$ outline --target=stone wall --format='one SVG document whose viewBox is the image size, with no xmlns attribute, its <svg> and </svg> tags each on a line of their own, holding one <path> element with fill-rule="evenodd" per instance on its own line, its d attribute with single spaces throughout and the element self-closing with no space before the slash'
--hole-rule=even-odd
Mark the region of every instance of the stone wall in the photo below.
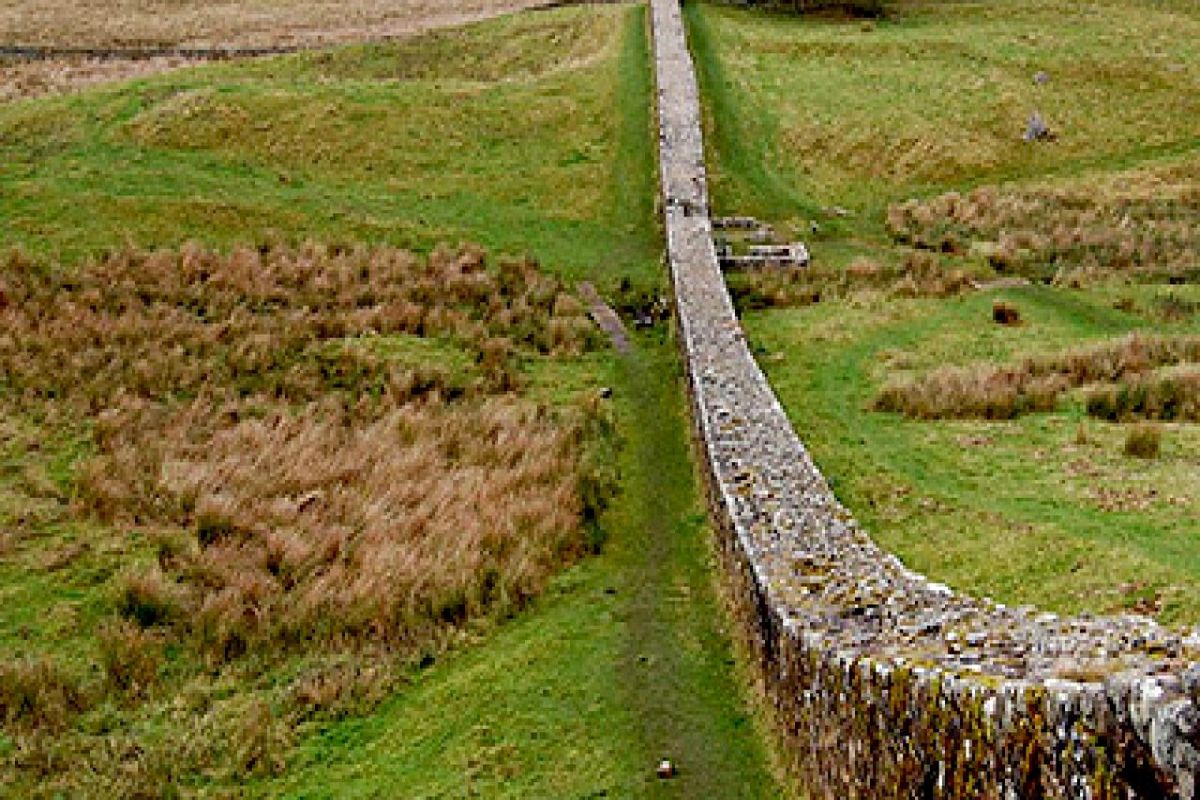
<svg viewBox="0 0 1200 800">
<path fill-rule="evenodd" d="M 755 655 L 762 687 L 793 774 L 812 798 L 1196 798 L 1200 768 L 1200 637 L 1172 632 L 1140 616 L 1064 618 L 960 595 L 907 569 L 898 559 L 880 550 L 834 497 L 748 350 L 718 266 L 709 216 L 697 85 L 677 0 L 651 0 L 660 125 L 660 168 L 669 259 L 696 434 L 704 456 L 710 503 L 745 645 Z"/>
</svg>

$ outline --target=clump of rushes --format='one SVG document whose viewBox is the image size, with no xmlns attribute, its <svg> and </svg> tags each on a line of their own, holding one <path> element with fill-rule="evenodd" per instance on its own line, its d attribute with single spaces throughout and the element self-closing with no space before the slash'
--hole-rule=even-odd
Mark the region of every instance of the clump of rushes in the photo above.
<svg viewBox="0 0 1200 800">
<path fill-rule="evenodd" d="M 924 252 L 915 251 L 908 254 L 900 266 L 887 266 L 867 257 L 856 257 L 844 270 L 814 265 L 803 269 L 789 268 L 771 268 L 741 271 L 728 274 L 728 283 L 733 300 L 740 311 L 768 308 L 802 307 L 868 290 L 886 291 L 896 296 L 911 298 L 946 297 L 960 294 L 972 288 L 972 278 L 962 270 L 944 269 L 936 257 Z"/>
<path fill-rule="evenodd" d="M 1094 383 L 1109 383 L 1139 378 L 1127 385 L 1096 390 L 1089 401 L 1089 413 L 1106 418 L 1140 415 L 1163 419 L 1196 418 L 1196 380 L 1187 376 L 1142 378 L 1150 371 L 1167 366 L 1200 362 L 1200 336 L 1163 337 L 1134 334 L 1084 349 L 1033 358 L 1008 366 L 986 364 L 964 367 L 945 367 L 913 379 L 891 382 L 880 391 L 872 405 L 875 410 L 900 413 L 918 419 L 970 418 L 1007 419 L 1029 412 L 1053 410 L 1064 391 Z"/>
<path fill-rule="evenodd" d="M 1075 283 L 1105 272 L 1191 274 L 1196 270 L 1195 254 L 1200 247 L 1200 196 L 1193 187 L 1200 172 L 1200 160 L 1192 159 L 1169 166 L 1124 173 L 1102 181 L 1074 186 L 982 187 L 966 194 L 950 192 L 931 198 L 894 204 L 888 210 L 887 225 L 895 241 L 919 248 L 950 253 L 975 252 L 988 261 L 997 271 L 1048 277 L 1057 274 L 1064 283 Z"/>
<path fill-rule="evenodd" d="M 520 360 L 576 357 L 601 341 L 581 302 L 529 260 L 490 265 L 478 247 L 436 251 L 426 258 L 392 248 L 348 249 L 312 244 L 296 249 L 239 249 L 225 255 L 192 245 L 173 251 L 122 251 L 70 270 L 14 255 L 0 261 L 0 404 L 8 414 L 24 414 L 91 435 L 91 448 L 73 478 L 71 513 L 135 532 L 156 557 L 123 571 L 113 585 L 111 618 L 98 628 L 99 691 L 131 703 L 161 691 L 164 652 L 186 652 L 215 669 L 234 661 L 262 668 L 294 654 L 346 658 L 383 648 L 391 665 L 438 647 L 454 627 L 517 609 L 541 590 L 552 575 L 588 551 L 596 537 L 588 528 L 613 493 L 614 478 L 596 455 L 612 431 L 603 403 L 542 407 L 521 395 Z M 88 696 L 49 662 L 29 661 L 0 666 L 0 717 L 9 729 L 58 730 L 87 705 Z M 309 678 L 289 696 L 295 715 L 354 706 L 379 695 L 391 671 L 356 668 L 329 680 Z M 466 353 L 462 370 L 436 364 L 407 366 L 387 356 L 386 339 L 437 338 Z M 246 775 L 276 764 L 279 748 L 273 732 L 287 725 L 262 718 L 260 736 L 230 757 Z"/>
<path fill-rule="evenodd" d="M 1159 426 L 1146 423 L 1132 425 L 1127 434 L 1124 447 L 1124 453 L 1128 456 L 1146 459 L 1156 459 L 1161 453 L 1161 430 Z"/>
<path fill-rule="evenodd" d="M 1190 370 L 1143 376 L 1118 385 L 1097 388 L 1089 393 L 1086 403 L 1088 413 L 1093 416 L 1112 421 L 1136 419 L 1174 421 L 1200 421 L 1200 371 Z"/>
</svg>

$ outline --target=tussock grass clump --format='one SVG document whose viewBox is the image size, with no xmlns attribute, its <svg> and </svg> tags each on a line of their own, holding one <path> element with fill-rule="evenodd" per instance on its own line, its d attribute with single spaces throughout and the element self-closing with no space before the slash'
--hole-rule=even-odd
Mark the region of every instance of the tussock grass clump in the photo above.
<svg viewBox="0 0 1200 800">
<path fill-rule="evenodd" d="M 846 297 L 858 292 L 873 290 L 888 292 L 896 296 L 909 298 L 950 297 L 969 290 L 973 287 L 971 276 L 961 270 L 947 270 L 929 253 L 911 252 L 899 266 L 889 266 L 867 257 L 857 257 L 844 269 L 814 266 L 803 269 L 773 268 L 738 272 L 728 275 L 728 284 L 735 303 L 740 310 L 799 307 Z"/>
<path fill-rule="evenodd" d="M 1128 456 L 1146 459 L 1153 459 L 1158 457 L 1161 451 L 1161 430 L 1157 425 L 1147 424 L 1139 424 L 1130 428 L 1125 440 L 1124 451 Z"/>
<path fill-rule="evenodd" d="M 915 419 L 979 418 L 996 420 L 1011 419 L 1026 413 L 1053 410 L 1060 394 L 1069 385 L 1061 375 L 1033 376 L 1019 368 L 997 369 L 986 366 L 968 368 L 945 368 L 937 370 L 917 380 L 885 386 L 873 402 L 873 410 L 900 413 Z"/>
<path fill-rule="evenodd" d="M 584 500 L 604 502 L 583 467 L 587 441 L 599 431 L 594 410 L 552 414 L 516 397 L 516 359 L 533 355 L 577 355 L 590 346 L 595 335 L 581 303 L 529 262 L 510 261 L 490 270 L 480 249 L 439 250 L 425 260 L 395 249 L 339 249 L 313 245 L 298 249 L 237 250 L 226 256 L 193 246 L 154 253 L 125 250 L 69 273 L 13 257 L 0 269 L 5 298 L 0 364 L 10 406 L 50 414 L 90 414 L 96 453 L 78 472 L 77 510 L 110 522 L 155 528 L 159 539 L 159 569 L 127 575 L 115 601 L 117 614 L 140 628 L 174 631 L 220 662 L 238 657 L 255 647 L 356 640 L 416 645 L 438 627 L 525 602 L 554 571 L 583 552 Z M 462 379 L 434 365 L 413 370 L 348 341 L 390 336 L 449 337 L 474 354 L 476 377 Z M 117 674 L 117 684 L 142 682 Z"/>
<path fill-rule="evenodd" d="M 205 393 L 215 400 L 253 396 L 298 403 L 338 394 L 356 399 L 388 396 L 392 403 L 435 391 L 451 395 L 511 388 L 514 353 L 573 355 L 590 347 L 596 334 L 580 306 L 558 301 L 566 288 L 529 262 L 511 261 L 489 271 L 482 250 L 438 251 L 425 260 L 393 248 L 347 250 L 311 244 L 299 249 L 239 249 L 226 256 L 191 245 L 177 251 L 123 251 L 71 273 L 32 263 L 14 252 L 0 268 L 8 304 L 0 312 L 0 368 L 10 400 L 23 409 L 51 404 L 96 414 L 111 408 L 116 397 L 158 402 Z M 452 338 L 474 351 L 484 374 L 474 385 L 453 386 L 435 364 L 417 372 L 402 369 L 365 349 L 339 346 L 351 338 L 395 335 Z"/>
<path fill-rule="evenodd" d="M 925 200 L 911 200 L 890 206 L 887 216 L 888 229 L 895 240 L 915 247 L 946 252 L 977 252 L 999 271 L 1040 276 L 1057 274 L 1062 281 L 1075 282 L 1090 272 L 1139 272 L 1190 274 L 1200 267 L 1196 254 L 1200 251 L 1200 192 L 1196 188 L 1200 172 L 1200 161 L 1190 160 L 1177 165 L 1115 176 L 1093 184 L 1004 188 L 983 187 L 966 194 L 953 191 Z"/>
<path fill-rule="evenodd" d="M 401 406 L 367 423 L 315 407 L 296 412 L 282 410 L 214 428 L 205 419 L 213 409 L 199 404 L 161 422 L 134 413 L 88 468 L 81 485 L 81 502 L 114 520 L 148 520 L 186 533 L 160 549 L 162 571 L 131 579 L 121 596 L 120 613 L 143 628 L 166 627 L 181 634 L 218 663 L 239 657 L 251 649 L 357 641 L 413 646 L 430 638 L 432 628 L 519 606 L 538 592 L 548 576 L 583 553 L 580 456 L 586 436 L 580 424 L 556 419 L 528 403 L 504 398 L 448 409 L 427 403 Z"/>
<path fill-rule="evenodd" d="M 755 0 L 749 5 L 759 5 L 769 8 L 801 14 L 829 15 L 834 14 L 858 17 L 878 17 L 884 14 L 886 3 L 882 0 Z"/>
<path fill-rule="evenodd" d="M 1120 385 L 1101 387 L 1090 392 L 1085 402 L 1089 415 L 1111 421 L 1137 419 L 1200 422 L 1200 371 L 1190 370 L 1142 376 Z"/>
<path fill-rule="evenodd" d="M 1169 365 L 1200 362 L 1200 336 L 1162 337 L 1135 334 L 1088 348 L 1048 356 L 1029 358 L 1014 366 L 977 365 L 968 367 L 945 367 L 918 378 L 887 384 L 871 405 L 875 410 L 901 413 L 915 419 L 973 418 L 1009 419 L 1025 413 L 1053 410 L 1064 391 L 1094 383 L 1114 383 Z M 1107 408 L 1106 404 L 1129 406 L 1133 399 L 1111 399 L 1102 391 L 1096 395 L 1096 409 Z M 1167 391 L 1164 387 L 1162 403 L 1154 408 L 1177 408 L 1166 402 Z M 1126 398 L 1127 388 L 1115 390 L 1115 397 Z M 1181 384 L 1182 389 L 1170 389 L 1176 397 L 1189 390 Z M 1129 398 L 1148 398 L 1148 393 L 1129 394 Z"/>
<path fill-rule="evenodd" d="M 21 730 L 40 729 L 52 732 L 60 730 L 76 715 L 90 705 L 91 699 L 80 681 L 67 673 L 52 660 L 42 657 L 16 659 L 0 663 L 0 719 L 9 730 Z"/>
</svg>

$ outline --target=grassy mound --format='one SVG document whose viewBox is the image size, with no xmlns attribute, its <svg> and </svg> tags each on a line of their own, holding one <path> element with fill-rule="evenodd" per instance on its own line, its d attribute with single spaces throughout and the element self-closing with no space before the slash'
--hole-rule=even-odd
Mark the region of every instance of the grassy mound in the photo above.
<svg viewBox="0 0 1200 800">
<path fill-rule="evenodd" d="M 70 263 L 130 241 L 145 248 L 175 247 L 186 238 L 219 248 L 281 239 L 296 246 L 309 237 L 332 243 L 381 242 L 425 252 L 440 243 L 477 242 L 496 255 L 534 253 L 547 268 L 574 277 L 586 274 L 603 288 L 634 272 L 644 285 L 657 277 L 644 255 L 656 248 L 653 229 L 629 223 L 654 203 L 627 174 L 647 168 L 643 129 L 625 130 L 625 104 L 641 100 L 620 90 L 646 80 L 628 48 L 629 9 L 610 7 L 521 15 L 389 45 L 375 45 L 179 71 L 81 95 L 0 106 L 0 156 L 7 166 L 0 181 L 0 242 Z"/>
</svg>

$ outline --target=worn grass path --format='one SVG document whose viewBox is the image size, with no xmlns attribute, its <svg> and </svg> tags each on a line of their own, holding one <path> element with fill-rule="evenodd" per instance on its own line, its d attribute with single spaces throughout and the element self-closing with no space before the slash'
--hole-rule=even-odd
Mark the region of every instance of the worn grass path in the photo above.
<svg viewBox="0 0 1200 800">
<path fill-rule="evenodd" d="M 779 796 L 767 768 L 761 739 L 733 677 L 732 656 L 714 589 L 704 510 L 697 496 L 673 344 L 640 337 L 629 356 L 612 366 L 610 377 L 625 439 L 620 458 L 623 492 L 603 522 L 610 537 L 603 554 L 565 573 L 534 606 L 475 646 L 454 653 L 426 669 L 373 716 L 334 724 L 306 742 L 284 785 L 257 786 L 258 794 L 298 797 L 513 798 L 654 797 L 707 798 L 766 798 Z M 673 781 L 659 781 L 652 772 L 661 757 L 673 758 L 681 772 Z"/>
</svg>

